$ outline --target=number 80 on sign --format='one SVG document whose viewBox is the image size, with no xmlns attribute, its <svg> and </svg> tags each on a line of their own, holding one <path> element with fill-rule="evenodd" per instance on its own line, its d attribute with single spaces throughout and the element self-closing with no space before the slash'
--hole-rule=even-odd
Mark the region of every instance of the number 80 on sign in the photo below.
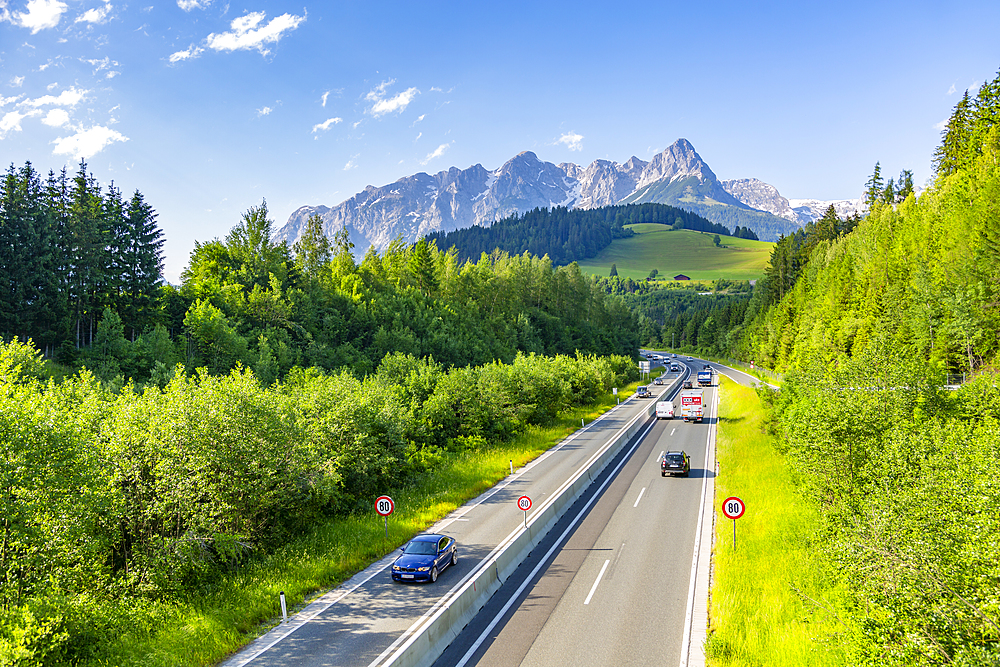
<svg viewBox="0 0 1000 667">
<path fill-rule="evenodd" d="M 735 520 L 739 518 L 744 514 L 745 506 L 742 500 L 737 497 L 728 497 L 723 504 L 723 511 L 726 517 L 730 519 Z"/>
<path fill-rule="evenodd" d="M 388 496 L 381 496 L 376 499 L 375 508 L 378 515 L 387 517 L 394 512 L 394 501 Z"/>
</svg>

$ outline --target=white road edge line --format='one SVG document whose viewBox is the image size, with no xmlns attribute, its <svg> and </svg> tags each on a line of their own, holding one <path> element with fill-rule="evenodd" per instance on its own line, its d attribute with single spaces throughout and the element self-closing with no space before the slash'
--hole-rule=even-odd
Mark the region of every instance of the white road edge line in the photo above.
<svg viewBox="0 0 1000 667">
<path fill-rule="evenodd" d="M 608 476 L 601 485 L 591 496 L 589 500 L 537 564 L 530 574 L 526 577 L 517 590 L 508 600 L 504 606 L 488 625 L 455 667 L 464 667 L 479 647 L 527 586 L 533 579 L 542 566 L 546 564 L 554 551 L 561 546 L 563 542 L 610 481 L 614 478 L 618 471 L 631 456 L 655 423 L 655 420 L 640 435 L 631 449 Z"/>
<path fill-rule="evenodd" d="M 588 606 L 597 589 L 600 582 L 603 577 L 606 570 L 611 560 L 606 560 L 597 577 L 588 595 L 583 604 Z"/>
<path fill-rule="evenodd" d="M 646 487 L 644 487 L 640 492 L 633 506 L 635 508 L 637 507 L 646 489 Z"/>
<path fill-rule="evenodd" d="M 698 521 L 692 561 L 686 614 L 681 649 L 680 667 L 687 667 L 690 660 L 692 627 L 694 614 L 695 594 L 700 557 L 709 474 L 708 463 L 714 456 L 715 433 L 718 422 L 718 407 L 719 387 L 717 386 L 713 398 L 713 408 L 712 412 L 715 416 L 708 433 L 707 437 L 705 461 L 705 474 L 703 478 L 702 495 L 697 521 Z M 704 664 L 703 660 L 698 664 Z"/>
</svg>

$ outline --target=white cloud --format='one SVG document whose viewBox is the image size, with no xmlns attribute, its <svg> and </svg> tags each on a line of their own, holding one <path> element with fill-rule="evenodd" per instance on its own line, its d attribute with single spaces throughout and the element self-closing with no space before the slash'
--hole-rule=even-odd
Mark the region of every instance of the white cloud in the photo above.
<svg viewBox="0 0 1000 667">
<path fill-rule="evenodd" d="M 174 63 L 189 59 L 197 58 L 205 49 L 191 45 L 188 49 L 171 54 L 168 59 L 170 63 Z"/>
<path fill-rule="evenodd" d="M 312 133 L 315 133 L 321 130 L 324 131 L 328 130 L 332 125 L 341 123 L 343 119 L 339 117 L 334 117 L 328 119 L 322 123 L 313 126 Z"/>
<path fill-rule="evenodd" d="M 17 101 L 22 96 L 18 95 L 16 96 L 7 98 L 0 96 L 0 107 L 6 106 L 8 103 L 12 103 Z"/>
<path fill-rule="evenodd" d="M 10 21 L 16 25 L 30 29 L 33 35 L 44 29 L 56 27 L 62 15 L 67 9 L 67 5 L 59 0 L 29 0 L 26 6 L 27 12 L 8 15 Z"/>
<path fill-rule="evenodd" d="M 584 137 L 571 131 L 564 134 L 558 139 L 556 143 L 564 144 L 572 151 L 582 151 L 582 141 Z"/>
<path fill-rule="evenodd" d="M 355 158 L 359 156 L 354 155 L 346 164 L 342 170 L 347 171 L 357 168 L 357 163 L 356 165 Z"/>
<path fill-rule="evenodd" d="M 42 120 L 43 124 L 53 127 L 59 127 L 68 123 L 70 119 L 69 115 L 64 109 L 51 109 Z"/>
<path fill-rule="evenodd" d="M 414 126 L 422 121 L 426 116 L 426 114 L 422 114 L 412 123 L 410 127 L 414 127 Z"/>
<path fill-rule="evenodd" d="M 950 118 L 946 118 L 941 121 L 933 125 L 934 129 L 939 131 L 943 131 L 946 129 L 949 119 Z"/>
<path fill-rule="evenodd" d="M 88 90 L 79 90 L 72 86 L 63 92 L 59 96 L 47 95 L 33 99 L 27 99 L 19 103 L 22 106 L 26 106 L 36 108 L 48 105 L 74 107 L 86 98 Z"/>
<path fill-rule="evenodd" d="M 258 117 L 263 117 L 261 116 L 269 115 L 273 110 L 271 107 L 265 106 L 262 108 L 256 110 Z"/>
<path fill-rule="evenodd" d="M 111 3 L 106 1 L 103 7 L 89 9 L 75 19 L 75 23 L 85 22 L 93 24 L 102 24 L 112 9 Z"/>
<path fill-rule="evenodd" d="M 261 26 L 265 18 L 265 12 L 253 12 L 232 20 L 231 25 L 232 31 L 218 34 L 212 33 L 206 39 L 207 46 L 217 51 L 257 50 L 263 55 L 268 55 L 269 51 L 264 45 L 278 42 L 287 31 L 296 29 L 301 22 L 305 20 L 305 16 L 295 16 L 287 13 L 274 18 L 266 24 Z"/>
<path fill-rule="evenodd" d="M 321 98 L 321 106 L 325 108 L 330 91 L 325 91 L 327 92 L 324 92 Z"/>
<path fill-rule="evenodd" d="M 422 132 L 419 132 L 417 136 L 414 140 L 414 143 L 419 140 L 422 136 Z"/>
<path fill-rule="evenodd" d="M 952 84 L 947 92 L 947 95 L 951 95 L 955 93 L 956 92 L 956 88 L 954 84 Z"/>
<path fill-rule="evenodd" d="M 120 133 L 107 127 L 96 126 L 86 130 L 78 129 L 74 135 L 57 139 L 51 143 L 56 144 L 53 153 L 57 155 L 72 155 L 77 159 L 88 159 L 99 152 L 112 143 L 129 141 L 129 139 Z"/>
<path fill-rule="evenodd" d="M 110 68 L 119 66 L 118 61 L 113 61 L 108 57 L 99 60 L 95 59 L 81 59 L 82 61 L 94 67 L 93 74 L 96 74 L 104 70 L 110 70 Z M 110 71 L 105 77 L 109 79 L 121 73 L 117 71 Z"/>
<path fill-rule="evenodd" d="M 189 12 L 194 9 L 204 9 L 210 4 L 211 0 L 177 0 L 177 6 L 184 11 Z"/>
<path fill-rule="evenodd" d="M 7 112 L 0 120 L 0 139 L 3 139 L 10 131 L 22 131 L 20 124 L 23 119 L 31 116 L 38 115 L 41 111 L 34 110 L 26 113 L 20 113 L 16 111 Z"/>
<path fill-rule="evenodd" d="M 389 113 L 401 113 L 412 101 L 420 91 L 414 87 L 412 87 L 388 99 L 377 99 L 369 111 L 370 114 L 377 117 Z M 371 92 L 368 99 L 371 99 Z"/>
<path fill-rule="evenodd" d="M 11 80 L 10 87 L 21 87 L 25 79 L 25 76 L 14 76 Z"/>
<path fill-rule="evenodd" d="M 447 150 L 450 146 L 451 143 L 441 144 L 440 146 L 431 153 L 428 154 L 425 159 L 420 162 L 421 165 L 426 165 L 432 160 L 436 158 L 441 157 Z"/>
</svg>

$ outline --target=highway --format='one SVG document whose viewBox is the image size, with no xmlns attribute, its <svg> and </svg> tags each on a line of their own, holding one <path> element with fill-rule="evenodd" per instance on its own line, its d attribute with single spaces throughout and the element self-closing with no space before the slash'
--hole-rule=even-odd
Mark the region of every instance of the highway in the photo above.
<svg viewBox="0 0 1000 667">
<path fill-rule="evenodd" d="M 428 620 L 448 605 L 480 570 L 479 566 L 492 557 L 517 534 L 523 533 L 524 514 L 515 506 L 517 497 L 529 494 L 534 504 L 527 518 L 531 529 L 533 516 L 551 504 L 551 500 L 574 479 L 587 474 L 587 469 L 614 437 L 621 434 L 635 418 L 644 423 L 652 399 L 631 399 L 571 436 L 487 492 L 458 509 L 426 532 L 440 532 L 456 538 L 459 546 L 459 565 L 446 569 L 436 584 L 427 585 L 392 583 L 388 569 L 398 552 L 392 553 L 332 591 L 326 593 L 292 616 L 289 623 L 279 625 L 221 664 L 227 667 L 258 666 L 349 666 L 372 667 L 395 663 L 406 646 L 427 629 Z M 650 488 L 650 503 L 662 503 L 661 493 Z M 663 479 L 662 482 L 690 483 L 698 480 L 694 473 L 691 479 Z M 663 387 L 650 387 L 660 393 Z"/>
<path fill-rule="evenodd" d="M 706 478 L 713 475 L 714 464 L 709 461 L 709 436 L 715 421 L 715 387 L 705 389 L 706 422 L 688 424 L 679 419 L 654 421 L 615 466 L 608 466 L 606 479 L 595 480 L 591 493 L 582 497 L 550 534 L 551 539 L 539 547 L 434 664 L 441 667 L 456 665 L 504 666 L 583 665 L 687 665 L 685 625 L 690 629 L 692 564 Z M 691 457 L 690 477 L 660 477 L 659 459 L 663 451 L 685 450 Z M 702 365 L 686 361 L 694 371 Z M 696 660 L 701 659 L 700 648 L 695 647 Z"/>
</svg>

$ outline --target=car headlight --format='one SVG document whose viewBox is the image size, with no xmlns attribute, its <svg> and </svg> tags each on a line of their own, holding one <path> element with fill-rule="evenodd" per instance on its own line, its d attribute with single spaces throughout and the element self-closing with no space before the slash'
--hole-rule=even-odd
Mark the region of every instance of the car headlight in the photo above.
<svg viewBox="0 0 1000 667">
<path fill-rule="evenodd" d="M 393 564 L 392 569 L 394 571 L 399 571 L 401 568 L 397 565 Z"/>
<path fill-rule="evenodd" d="M 416 569 L 420 572 L 425 572 L 429 570 L 431 568 L 429 567 L 421 567 Z"/>
</svg>

